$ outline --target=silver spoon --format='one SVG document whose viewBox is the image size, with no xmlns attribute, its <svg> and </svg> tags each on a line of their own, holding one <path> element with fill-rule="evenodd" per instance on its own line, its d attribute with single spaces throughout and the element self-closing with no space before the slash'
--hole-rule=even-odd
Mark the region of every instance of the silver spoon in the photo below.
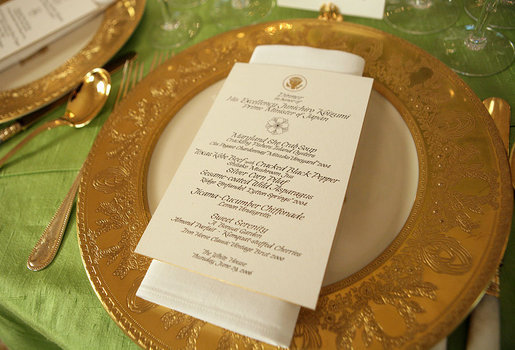
<svg viewBox="0 0 515 350">
<path fill-rule="evenodd" d="M 79 85 L 73 92 L 68 100 L 67 107 L 64 115 L 57 119 L 44 123 L 33 131 L 3 157 L 0 160 L 0 168 L 16 152 L 29 141 L 43 131 L 48 130 L 63 125 L 80 128 L 90 123 L 100 111 L 108 98 L 111 86 L 110 74 L 105 70 L 101 68 L 95 68 L 86 74 Z"/>
<path fill-rule="evenodd" d="M 65 114 L 60 118 L 46 123 L 37 128 L 16 146 L 0 160 L 0 166 L 27 142 L 43 131 L 62 125 L 78 128 L 82 127 L 90 123 L 98 114 L 106 102 L 110 92 L 111 84 L 110 76 L 108 72 L 101 68 L 96 68 L 86 74 L 82 81 L 70 96 L 67 105 Z M 61 218 L 56 214 L 48 225 L 43 234 L 29 256 L 27 267 L 34 271 L 40 270 L 47 266 L 52 261 L 56 254 L 61 242 L 69 215 L 69 209 L 73 203 L 73 197 L 72 200 L 66 201 L 61 204 L 59 211 L 68 211 L 68 216 Z M 72 186 L 76 190 L 80 182 L 80 176 L 77 177 Z"/>
</svg>

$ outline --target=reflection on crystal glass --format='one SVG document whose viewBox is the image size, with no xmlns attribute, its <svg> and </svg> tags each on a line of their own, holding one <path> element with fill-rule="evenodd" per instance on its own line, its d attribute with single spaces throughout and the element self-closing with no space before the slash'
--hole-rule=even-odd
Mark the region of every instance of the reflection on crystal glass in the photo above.
<svg viewBox="0 0 515 350">
<path fill-rule="evenodd" d="M 455 0 L 388 0 L 386 1 L 384 18 L 386 22 L 401 31 L 413 34 L 427 34 L 439 32 L 453 25 L 457 20 L 459 16 L 459 12 L 460 8 Z"/>
<path fill-rule="evenodd" d="M 487 76 L 495 74 L 502 71 L 511 65 L 515 58 L 515 48 L 512 42 L 501 33 L 487 26 L 490 14 L 494 13 L 499 0 L 484 0 L 483 7 L 478 19 L 474 25 L 467 25 L 463 27 L 452 28 L 445 32 L 437 41 L 435 47 L 434 54 L 456 72 L 464 75 L 473 76 Z"/>
<path fill-rule="evenodd" d="M 207 1 L 208 0 L 173 0 L 172 2 L 174 7 L 183 10 L 181 9 L 193 8 L 199 6 Z"/>
<path fill-rule="evenodd" d="M 505 29 L 515 29 L 515 0 L 500 0 L 495 10 L 490 15 L 488 23 L 489 27 Z M 475 20 L 477 20 L 481 14 L 481 10 L 486 0 L 465 0 L 464 3 L 465 10 L 468 15 Z"/>
<path fill-rule="evenodd" d="M 159 3 L 162 16 L 162 20 L 154 27 L 151 33 L 151 43 L 155 48 L 166 49 L 178 47 L 183 45 L 196 35 L 200 29 L 201 23 L 200 17 L 186 9 L 198 6 L 207 0 L 155 0 Z"/>
<path fill-rule="evenodd" d="M 275 0 L 215 0 L 212 2 L 211 17 L 214 22 L 221 26 L 232 28 L 239 27 L 259 22 L 265 18 L 271 11 L 275 4 Z"/>
</svg>

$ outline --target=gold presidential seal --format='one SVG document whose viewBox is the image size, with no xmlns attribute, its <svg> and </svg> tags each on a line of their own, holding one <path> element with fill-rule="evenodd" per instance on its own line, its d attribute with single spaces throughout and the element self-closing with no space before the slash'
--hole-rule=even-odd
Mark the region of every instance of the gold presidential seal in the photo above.
<svg viewBox="0 0 515 350">
<path fill-rule="evenodd" d="M 283 87 L 288 91 L 299 91 L 305 88 L 307 84 L 307 82 L 306 78 L 301 75 L 295 74 L 296 75 L 291 75 L 285 78 L 283 82 Z"/>
</svg>

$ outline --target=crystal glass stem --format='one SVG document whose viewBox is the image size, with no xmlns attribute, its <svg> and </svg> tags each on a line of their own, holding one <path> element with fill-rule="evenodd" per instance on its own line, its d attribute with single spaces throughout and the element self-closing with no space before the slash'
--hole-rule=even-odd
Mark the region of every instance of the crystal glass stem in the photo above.
<svg viewBox="0 0 515 350">
<path fill-rule="evenodd" d="M 484 0 L 481 11 L 474 25 L 467 25 L 463 27 L 454 27 L 445 32 L 435 43 L 434 54 L 456 72 L 464 75 L 473 76 L 487 76 L 499 73 L 504 70 L 512 64 L 515 58 L 515 47 L 511 41 L 500 32 L 494 30 L 487 26 L 490 16 L 495 10 L 500 0 Z"/>
<path fill-rule="evenodd" d="M 172 8 L 172 1 L 168 0 L 157 0 L 160 6 L 161 14 L 161 21 L 158 25 L 154 27 L 151 33 L 151 43 L 155 48 L 162 49 L 169 49 L 181 46 L 185 44 L 198 33 L 200 26 L 200 19 L 194 12 L 185 10 L 181 11 L 177 11 Z M 177 3 L 177 5 L 198 5 L 198 1 L 191 0 L 187 1 L 182 1 L 174 0 L 173 4 Z"/>
<path fill-rule="evenodd" d="M 488 16 L 488 26 L 493 28 L 510 29 L 515 29 L 515 0 L 499 0 L 495 5 L 495 9 L 492 9 Z M 485 0 L 464 0 L 464 7 L 466 12 L 472 19 L 477 20 L 484 9 L 484 4 Z"/>
<path fill-rule="evenodd" d="M 385 9 L 384 20 L 393 27 L 403 32 L 421 35 L 435 33 L 443 30 L 453 25 L 459 17 L 460 7 L 457 0 L 386 0 Z"/>
<path fill-rule="evenodd" d="M 489 16 L 495 9 L 499 0 L 484 0 L 486 1 L 477 20 L 473 30 L 471 34 L 467 37 L 465 41 L 465 45 L 470 49 L 474 51 L 482 50 L 486 46 L 487 42 L 487 38 L 485 34 Z"/>
<path fill-rule="evenodd" d="M 414 1 L 410 1 L 410 3 L 414 8 L 419 9 L 424 9 L 428 8 L 432 6 L 432 0 L 416 0 Z"/>
<path fill-rule="evenodd" d="M 211 4 L 211 18 L 216 24 L 225 29 L 234 28 L 256 23 L 263 20 L 272 10 L 275 5 L 275 0 L 213 0 Z"/>
</svg>

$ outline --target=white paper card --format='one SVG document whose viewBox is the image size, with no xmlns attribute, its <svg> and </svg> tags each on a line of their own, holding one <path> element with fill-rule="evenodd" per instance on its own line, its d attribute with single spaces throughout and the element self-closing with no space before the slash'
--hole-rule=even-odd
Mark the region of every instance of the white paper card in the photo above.
<svg viewBox="0 0 515 350">
<path fill-rule="evenodd" d="M 330 72 L 278 66 L 236 63 L 151 220 L 137 247 L 135 252 L 235 285 L 313 309 L 316 305 L 328 257 L 346 189 L 372 85 L 372 79 Z"/>
<path fill-rule="evenodd" d="M 331 0 L 330 2 L 337 6 L 342 14 L 353 16 L 373 18 L 382 20 L 385 6 L 385 0 Z M 295 8 L 319 11 L 321 6 L 329 1 L 321 0 L 277 0 L 278 6 Z"/>
<path fill-rule="evenodd" d="M 92 0 L 12 0 L 0 5 L 0 70 L 29 56 L 59 37 L 65 34 L 83 23 L 87 19 L 103 10 L 110 1 L 104 1 L 98 4 Z"/>
</svg>

